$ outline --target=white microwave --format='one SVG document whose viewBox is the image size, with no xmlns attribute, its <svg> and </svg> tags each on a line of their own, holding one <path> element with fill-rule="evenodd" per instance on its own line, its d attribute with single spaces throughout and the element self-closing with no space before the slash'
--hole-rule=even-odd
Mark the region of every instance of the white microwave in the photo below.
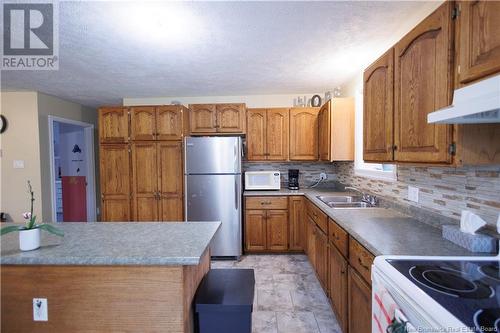
<svg viewBox="0 0 500 333">
<path fill-rule="evenodd" d="M 245 190 L 279 190 L 281 187 L 280 171 L 246 171 L 245 174 Z"/>
</svg>

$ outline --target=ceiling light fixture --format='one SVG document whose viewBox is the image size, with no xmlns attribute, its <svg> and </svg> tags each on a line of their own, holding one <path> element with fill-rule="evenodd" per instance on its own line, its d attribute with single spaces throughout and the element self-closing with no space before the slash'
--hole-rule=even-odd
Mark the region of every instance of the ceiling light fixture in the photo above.
<svg viewBox="0 0 500 333">
<path fill-rule="evenodd" d="M 166 47 L 185 46 L 200 37 L 202 29 L 199 18 L 182 3 L 176 2 L 149 2 L 144 2 L 125 4 L 121 5 L 119 11 L 119 18 L 126 34 L 141 43 L 149 44 Z"/>
</svg>

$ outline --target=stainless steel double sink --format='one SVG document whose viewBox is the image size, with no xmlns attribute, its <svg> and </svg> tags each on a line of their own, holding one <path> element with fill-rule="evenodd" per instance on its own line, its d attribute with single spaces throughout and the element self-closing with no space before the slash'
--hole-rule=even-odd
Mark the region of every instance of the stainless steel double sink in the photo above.
<svg viewBox="0 0 500 333">
<path fill-rule="evenodd" d="M 373 205 L 367 202 L 362 201 L 363 197 L 359 196 L 345 196 L 341 195 L 337 196 L 320 196 L 317 196 L 317 198 L 332 208 L 341 209 L 346 209 L 371 208 L 378 207 L 375 205 Z"/>
</svg>

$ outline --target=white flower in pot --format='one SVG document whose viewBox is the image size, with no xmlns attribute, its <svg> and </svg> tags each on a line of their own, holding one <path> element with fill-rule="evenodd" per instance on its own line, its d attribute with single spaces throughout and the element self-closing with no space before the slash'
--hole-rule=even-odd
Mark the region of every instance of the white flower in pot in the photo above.
<svg viewBox="0 0 500 333">
<path fill-rule="evenodd" d="M 0 234 L 3 235 L 15 231 L 19 231 L 19 239 L 20 249 L 23 251 L 27 251 L 34 250 L 40 247 L 40 230 L 45 230 L 59 236 L 64 236 L 64 232 L 49 224 L 41 223 L 43 224 L 36 224 L 36 216 L 33 215 L 33 208 L 35 199 L 34 194 L 30 181 L 28 181 L 28 191 L 30 194 L 31 208 L 30 212 L 26 212 L 22 214 L 23 218 L 27 221 L 24 226 L 7 226 L 1 229 Z"/>
</svg>

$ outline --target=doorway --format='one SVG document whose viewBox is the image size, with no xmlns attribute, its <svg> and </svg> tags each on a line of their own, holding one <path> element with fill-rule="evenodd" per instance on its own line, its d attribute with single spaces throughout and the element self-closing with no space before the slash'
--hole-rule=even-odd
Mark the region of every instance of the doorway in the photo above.
<svg viewBox="0 0 500 333">
<path fill-rule="evenodd" d="M 96 221 L 95 165 L 94 156 L 94 128 L 93 124 L 61 118 L 49 115 L 49 129 L 51 188 L 52 216 L 55 222 L 91 222 Z"/>
</svg>

